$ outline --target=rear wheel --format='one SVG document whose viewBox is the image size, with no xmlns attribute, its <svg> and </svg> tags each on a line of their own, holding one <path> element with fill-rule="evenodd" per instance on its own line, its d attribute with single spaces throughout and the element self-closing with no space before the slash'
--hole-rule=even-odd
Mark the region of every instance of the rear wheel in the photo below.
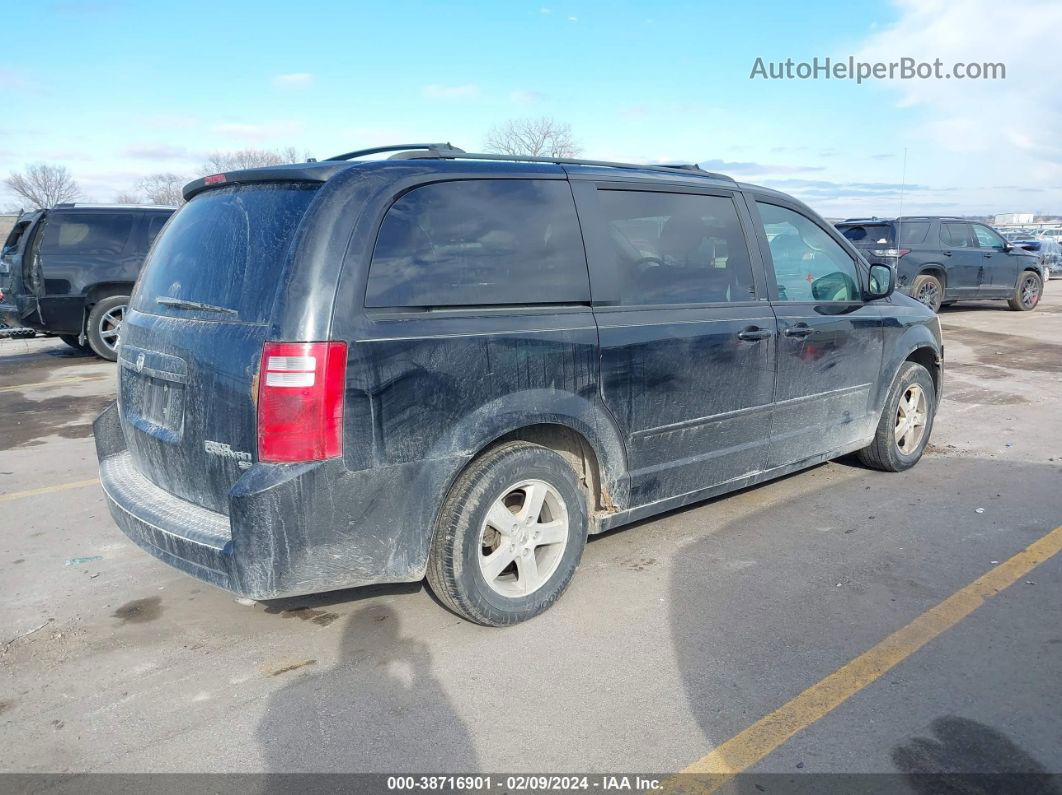
<svg viewBox="0 0 1062 795">
<path fill-rule="evenodd" d="M 499 446 L 472 463 L 458 479 L 442 507 L 434 535 L 427 574 L 432 591 L 450 609 L 470 621 L 489 626 L 508 626 L 541 614 L 557 600 L 570 583 L 585 545 L 588 523 L 587 496 L 570 465 L 558 453 L 535 444 L 519 441 Z"/>
<path fill-rule="evenodd" d="M 935 389 L 931 374 L 922 366 L 913 362 L 905 362 L 900 369 L 880 419 L 873 443 L 858 452 L 859 460 L 866 466 L 885 471 L 899 472 L 914 466 L 921 457 L 929 440 L 935 415 L 936 402 Z"/>
<path fill-rule="evenodd" d="M 58 335 L 59 337 L 64 343 L 73 348 L 82 351 L 87 350 L 87 346 L 81 344 L 78 335 Z"/>
<path fill-rule="evenodd" d="M 117 347 L 122 322 L 130 296 L 119 295 L 106 298 L 96 303 L 89 314 L 86 331 L 88 343 L 93 352 L 102 358 L 112 361 L 117 360 Z"/>
<path fill-rule="evenodd" d="M 944 291 L 943 286 L 939 279 L 935 276 L 927 274 L 922 274 L 915 279 L 912 286 L 911 295 L 936 313 L 942 304 Z"/>
<path fill-rule="evenodd" d="M 1035 308 L 1042 296 L 1043 290 L 1043 283 L 1038 274 L 1031 271 L 1026 271 L 1021 274 L 1014 296 L 1008 302 L 1011 309 L 1017 311 L 1029 311 Z"/>
</svg>

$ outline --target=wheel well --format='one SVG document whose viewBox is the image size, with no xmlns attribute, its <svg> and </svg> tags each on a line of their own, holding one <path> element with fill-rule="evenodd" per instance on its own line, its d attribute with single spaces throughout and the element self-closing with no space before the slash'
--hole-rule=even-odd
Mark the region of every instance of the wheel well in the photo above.
<svg viewBox="0 0 1062 795">
<path fill-rule="evenodd" d="M 103 283 L 94 285 L 86 292 L 86 308 L 91 308 L 92 305 L 105 298 L 116 295 L 130 295 L 134 284 L 128 283 L 119 283 Z"/>
<path fill-rule="evenodd" d="M 938 279 L 943 287 L 946 287 L 946 274 L 943 268 L 936 266 L 931 266 L 921 269 L 918 275 L 931 275 Z"/>
<path fill-rule="evenodd" d="M 914 362 L 924 367 L 929 372 L 932 377 L 936 394 L 940 395 L 941 367 L 941 363 L 936 353 L 932 348 L 926 347 L 920 347 L 911 352 L 908 356 L 905 361 L 909 361 Z"/>
<path fill-rule="evenodd" d="M 612 510 L 609 496 L 602 486 L 601 472 L 597 454 L 588 440 L 578 431 L 560 424 L 542 423 L 518 429 L 498 438 L 480 452 L 477 457 L 501 444 L 513 441 L 527 441 L 554 450 L 567 460 L 579 477 L 591 498 L 593 511 Z"/>
</svg>

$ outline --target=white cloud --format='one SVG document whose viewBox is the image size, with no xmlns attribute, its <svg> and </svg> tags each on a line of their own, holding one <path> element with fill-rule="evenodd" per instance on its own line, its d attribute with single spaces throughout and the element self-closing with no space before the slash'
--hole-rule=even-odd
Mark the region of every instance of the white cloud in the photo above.
<svg viewBox="0 0 1062 795">
<path fill-rule="evenodd" d="M 137 159 L 156 160 L 171 160 L 188 158 L 190 153 L 183 147 L 164 144 L 133 144 L 126 147 L 123 152 L 124 156 Z"/>
<path fill-rule="evenodd" d="M 527 106 L 537 104 L 545 99 L 545 95 L 537 91 L 521 90 L 517 90 L 510 93 L 509 97 L 511 102 L 518 105 Z"/>
<path fill-rule="evenodd" d="M 578 17 L 574 16 L 570 16 L 567 18 L 569 22 L 574 22 L 572 23 L 578 22 Z"/>
<path fill-rule="evenodd" d="M 1062 4 L 1054 0 L 970 0 L 958 6 L 950 0 L 895 0 L 899 13 L 897 22 L 874 31 L 855 55 L 857 60 L 891 62 L 907 56 L 927 63 L 939 58 L 946 73 L 957 63 L 1004 63 L 1007 77 L 999 80 L 947 79 L 913 79 L 888 81 L 887 86 L 898 93 L 901 106 L 916 107 L 927 117 L 921 134 L 953 152 L 990 154 L 995 162 L 1024 160 L 1034 178 L 1055 182 L 1062 174 L 1062 107 L 1058 97 L 1058 31 L 1062 29 Z"/>
<path fill-rule="evenodd" d="M 471 99 L 479 96 L 480 92 L 479 86 L 474 84 L 452 85 L 429 84 L 422 87 L 422 95 L 430 99 L 449 100 Z"/>
<path fill-rule="evenodd" d="M 261 140 L 286 136 L 300 135 L 303 131 L 305 126 L 302 122 L 294 121 L 275 121 L 256 124 L 240 123 L 233 122 L 214 125 L 212 131 L 229 137 L 254 140 Z"/>
<path fill-rule="evenodd" d="M 541 14 L 545 14 L 547 15 L 552 13 L 552 9 L 547 7 L 542 7 L 538 10 Z"/>
<path fill-rule="evenodd" d="M 303 89 L 312 87 L 315 81 L 314 75 L 310 73 L 289 73 L 275 76 L 272 80 L 273 86 L 277 88 L 292 89 Z"/>
</svg>

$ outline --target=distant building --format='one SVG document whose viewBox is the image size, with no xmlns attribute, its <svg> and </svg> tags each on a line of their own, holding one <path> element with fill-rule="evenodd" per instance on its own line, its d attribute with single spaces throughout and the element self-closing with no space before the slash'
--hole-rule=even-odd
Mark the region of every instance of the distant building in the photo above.
<svg viewBox="0 0 1062 795">
<path fill-rule="evenodd" d="M 1035 217 L 1035 213 L 1005 213 L 995 215 L 994 220 L 994 225 L 998 226 L 1003 225 L 1024 225 L 1033 223 Z"/>
</svg>

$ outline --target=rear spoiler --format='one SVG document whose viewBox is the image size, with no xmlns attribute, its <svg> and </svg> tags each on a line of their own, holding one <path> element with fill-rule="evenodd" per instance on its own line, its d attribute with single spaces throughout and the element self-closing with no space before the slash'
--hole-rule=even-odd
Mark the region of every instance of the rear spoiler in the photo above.
<svg viewBox="0 0 1062 795">
<path fill-rule="evenodd" d="M 279 165 L 233 171 L 211 175 L 193 181 L 185 185 L 181 191 L 186 201 L 205 190 L 226 185 L 265 182 L 325 182 L 337 172 L 350 168 L 350 164 L 345 162 L 308 163 Z"/>
</svg>

